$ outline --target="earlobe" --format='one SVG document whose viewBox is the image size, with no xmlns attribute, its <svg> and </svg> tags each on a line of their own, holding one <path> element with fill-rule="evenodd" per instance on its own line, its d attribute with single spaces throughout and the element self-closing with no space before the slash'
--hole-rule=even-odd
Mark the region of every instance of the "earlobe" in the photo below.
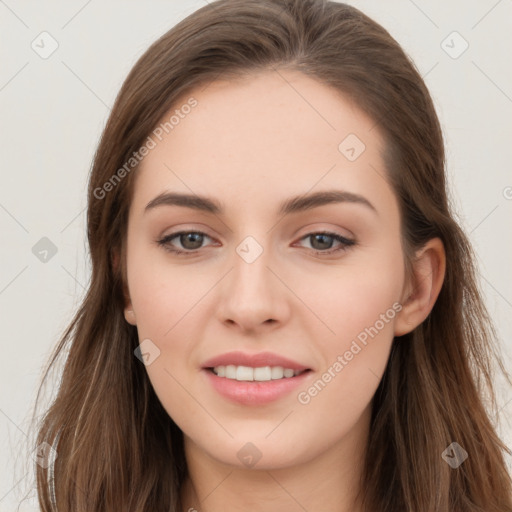
<svg viewBox="0 0 512 512">
<path fill-rule="evenodd" d="M 428 317 L 436 301 L 444 281 L 446 260 L 444 245 L 438 237 L 428 241 L 416 254 L 415 259 L 412 263 L 413 267 L 413 275 L 412 282 L 407 283 L 407 288 L 404 292 L 402 309 L 396 318 L 394 336 L 401 336 L 412 331 Z"/>
<path fill-rule="evenodd" d="M 130 305 L 124 308 L 124 316 L 126 321 L 130 324 L 134 326 L 136 325 L 136 318 L 130 302 Z"/>
<path fill-rule="evenodd" d="M 137 324 L 136 319 L 128 289 L 126 285 L 123 285 L 123 293 L 125 306 L 124 309 L 124 316 L 126 321 L 130 324 L 135 326 Z"/>
<path fill-rule="evenodd" d="M 127 286 L 123 278 L 123 294 L 125 306 L 124 309 L 124 316 L 126 321 L 130 324 L 136 326 L 136 319 L 135 315 L 127 287 Z M 112 266 L 115 274 L 117 273 L 120 262 L 120 255 L 118 250 L 112 250 Z"/>
</svg>

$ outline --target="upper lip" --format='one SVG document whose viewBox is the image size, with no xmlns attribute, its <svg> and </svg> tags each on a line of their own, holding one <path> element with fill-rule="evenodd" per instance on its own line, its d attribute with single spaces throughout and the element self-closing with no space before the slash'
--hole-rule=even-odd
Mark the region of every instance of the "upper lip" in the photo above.
<svg viewBox="0 0 512 512">
<path fill-rule="evenodd" d="M 213 368 L 219 366 L 235 365 L 236 366 L 246 366 L 255 368 L 269 366 L 280 366 L 287 369 L 300 370 L 300 371 L 309 369 L 308 367 L 290 359 L 271 352 L 262 352 L 254 354 L 249 354 L 239 351 L 233 351 L 213 357 L 203 363 L 203 368 Z"/>
</svg>

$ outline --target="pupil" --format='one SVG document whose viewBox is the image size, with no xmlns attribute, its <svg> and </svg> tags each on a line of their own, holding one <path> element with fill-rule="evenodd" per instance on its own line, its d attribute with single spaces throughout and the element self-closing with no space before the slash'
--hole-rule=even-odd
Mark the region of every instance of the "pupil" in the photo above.
<svg viewBox="0 0 512 512">
<path fill-rule="evenodd" d="M 320 238 L 320 247 L 315 247 L 315 242 L 311 245 L 316 249 L 329 249 L 332 242 L 332 238 L 330 235 L 322 234 L 318 234 L 316 235 L 311 235 L 313 236 L 313 240 L 316 241 Z M 328 241 L 327 242 L 324 240 L 328 239 Z"/>
</svg>

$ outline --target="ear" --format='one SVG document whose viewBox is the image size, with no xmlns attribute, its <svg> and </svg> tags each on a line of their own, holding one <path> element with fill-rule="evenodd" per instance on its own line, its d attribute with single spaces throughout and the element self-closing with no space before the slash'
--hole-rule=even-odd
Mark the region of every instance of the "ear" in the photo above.
<svg viewBox="0 0 512 512">
<path fill-rule="evenodd" d="M 130 324 L 136 326 L 136 319 L 135 315 L 131 301 L 128 288 L 123 276 L 123 285 L 124 307 L 124 316 L 126 321 Z M 117 274 L 119 268 L 120 262 L 120 254 L 118 249 L 112 250 L 112 263 L 113 269 L 115 274 Z"/>
<path fill-rule="evenodd" d="M 403 308 L 396 317 L 394 336 L 400 336 L 411 332 L 428 317 L 437 299 L 444 280 L 446 264 L 446 257 L 443 243 L 438 237 L 428 241 L 421 249 L 416 252 L 414 261 L 412 263 L 412 276 L 405 285 L 401 303 Z"/>
</svg>

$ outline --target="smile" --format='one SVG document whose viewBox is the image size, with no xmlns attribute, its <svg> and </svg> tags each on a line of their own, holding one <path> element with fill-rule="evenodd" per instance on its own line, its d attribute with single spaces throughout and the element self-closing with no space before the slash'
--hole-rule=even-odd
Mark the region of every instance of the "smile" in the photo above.
<svg viewBox="0 0 512 512">
<path fill-rule="evenodd" d="M 293 377 L 303 373 L 304 370 L 296 370 L 279 366 L 272 366 L 256 367 L 229 365 L 220 365 L 212 368 L 212 371 L 219 377 L 240 381 L 257 381 L 261 382 L 265 381 L 276 380 Z"/>
</svg>

